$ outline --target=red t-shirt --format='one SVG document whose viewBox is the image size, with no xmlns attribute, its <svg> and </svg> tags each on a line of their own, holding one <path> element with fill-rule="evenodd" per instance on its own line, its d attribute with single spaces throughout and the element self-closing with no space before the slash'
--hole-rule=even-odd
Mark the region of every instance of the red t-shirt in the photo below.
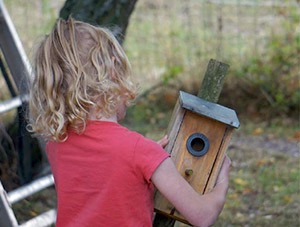
<svg viewBox="0 0 300 227">
<path fill-rule="evenodd" d="M 67 141 L 59 143 L 51 141 L 47 143 L 47 153 L 54 177 L 58 203 L 57 220 L 56 227 L 70 227 L 125 226 L 152 226 L 152 222 L 154 205 L 153 197 L 154 187 L 150 179 L 152 175 L 161 162 L 170 156 L 158 144 L 151 140 L 145 138 L 141 135 L 113 122 L 90 121 L 87 125 L 86 130 L 80 135 L 70 132 Z"/>
</svg>

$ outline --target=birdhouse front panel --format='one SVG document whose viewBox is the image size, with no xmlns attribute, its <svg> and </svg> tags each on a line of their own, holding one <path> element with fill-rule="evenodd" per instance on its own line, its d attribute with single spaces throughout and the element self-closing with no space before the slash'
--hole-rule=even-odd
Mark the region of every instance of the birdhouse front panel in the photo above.
<svg viewBox="0 0 300 227">
<path fill-rule="evenodd" d="M 213 165 L 211 165 L 215 160 L 220 150 L 220 146 L 226 129 L 226 125 L 191 112 L 187 111 L 184 118 L 178 135 L 171 153 L 171 156 L 178 170 L 181 174 L 192 186 L 195 190 L 202 194 L 204 193 L 205 187 L 212 171 Z M 202 155 L 201 152 L 205 152 Z"/>
</svg>

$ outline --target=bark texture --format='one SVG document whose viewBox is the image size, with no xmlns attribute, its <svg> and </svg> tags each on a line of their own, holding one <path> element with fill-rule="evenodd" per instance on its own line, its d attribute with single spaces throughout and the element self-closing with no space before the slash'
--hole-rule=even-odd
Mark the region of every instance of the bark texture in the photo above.
<svg viewBox="0 0 300 227">
<path fill-rule="evenodd" d="M 78 20 L 93 24 L 95 24 L 106 27 L 110 28 L 121 44 L 123 43 L 129 22 L 130 16 L 132 13 L 137 0 L 66 0 L 64 5 L 60 12 L 60 18 L 66 19 L 70 16 Z"/>
</svg>

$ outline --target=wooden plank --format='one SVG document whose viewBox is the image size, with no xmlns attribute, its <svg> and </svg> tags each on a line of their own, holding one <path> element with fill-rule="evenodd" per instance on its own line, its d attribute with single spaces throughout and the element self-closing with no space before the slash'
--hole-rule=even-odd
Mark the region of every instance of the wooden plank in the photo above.
<svg viewBox="0 0 300 227">
<path fill-rule="evenodd" d="M 217 153 L 219 149 L 219 140 L 223 138 L 224 125 L 218 122 L 195 114 L 191 112 L 188 112 L 182 126 L 180 135 L 183 138 L 178 138 L 177 143 L 176 149 L 174 149 L 172 153 L 172 157 L 176 165 L 177 169 L 180 173 L 190 184 L 196 191 L 203 194 L 207 181 L 211 172 L 212 168 L 209 164 L 215 160 Z M 209 141 L 210 146 L 208 151 L 205 155 L 201 157 L 197 157 L 190 155 L 186 148 L 187 139 L 190 135 L 199 131 L 207 137 Z M 185 171 L 187 169 L 193 169 L 194 173 L 190 176 L 186 176 Z"/>
<path fill-rule="evenodd" d="M 233 132 L 233 128 L 227 127 L 226 126 L 224 133 L 219 151 L 214 164 L 213 165 L 213 169 L 206 186 L 204 192 L 205 193 L 211 192 L 215 185 L 216 179 L 217 181 L 218 174 L 222 165 L 223 159 L 224 161 L 225 154 L 231 140 L 231 137 Z"/>
<path fill-rule="evenodd" d="M 172 150 L 179 131 L 180 125 L 181 127 L 182 120 L 186 112 L 185 110 L 181 108 L 179 101 L 178 99 L 174 108 L 170 122 L 167 130 L 167 134 L 169 138 L 169 142 L 165 148 L 165 150 L 170 154 Z M 156 214 L 153 222 L 153 226 L 156 227 L 164 227 L 173 226 L 175 222 L 174 218 L 167 217 L 167 213 L 161 212 L 162 211 L 156 209 L 158 207 L 162 207 L 166 204 L 170 204 L 157 190 L 155 193 L 155 209 Z M 174 208 L 171 205 L 170 209 Z"/>
<path fill-rule="evenodd" d="M 173 111 L 171 119 L 168 126 L 167 133 L 167 134 L 169 138 L 169 142 L 165 148 L 165 150 L 169 153 L 171 153 L 173 147 L 176 139 L 177 139 L 177 135 L 181 126 L 182 120 L 183 119 L 186 112 L 186 110 L 182 108 L 181 107 L 178 99 L 177 101 L 175 107 Z"/>
</svg>

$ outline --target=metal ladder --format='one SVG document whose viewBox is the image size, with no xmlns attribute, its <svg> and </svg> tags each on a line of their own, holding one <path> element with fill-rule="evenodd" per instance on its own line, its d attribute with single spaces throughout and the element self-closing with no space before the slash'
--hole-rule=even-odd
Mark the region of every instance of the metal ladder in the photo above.
<svg viewBox="0 0 300 227">
<path fill-rule="evenodd" d="M 34 181 L 27 185 L 23 186 L 8 193 L 7 194 L 3 187 L 0 181 L 0 227 L 44 227 L 49 226 L 55 223 L 56 215 L 56 209 L 52 209 L 41 214 L 31 219 L 20 225 L 19 225 L 12 208 L 11 205 L 19 201 L 52 185 L 54 182 L 52 174 L 45 176 L 40 178 Z"/>
<path fill-rule="evenodd" d="M 12 99 L 2 102 L 0 102 L 0 114 L 2 114 L 16 108 L 21 112 L 23 105 L 27 105 L 28 97 L 27 93 L 28 89 L 27 82 L 30 78 L 30 74 L 31 68 L 20 40 L 14 26 L 2 0 L 0 0 L 0 52 L 1 50 L 0 69 L 4 77 L 12 97 Z M 7 193 L 3 187 L 0 180 L 0 227 L 14 227 L 18 226 L 27 227 L 38 227 L 49 226 L 55 223 L 56 215 L 56 209 L 52 209 L 33 218 L 20 225 L 18 223 L 11 205 L 48 187 L 52 186 L 54 182 L 52 174 L 47 175 L 39 178 L 19 188 Z M 23 115 L 19 120 L 22 124 L 26 124 Z M 26 152 L 20 156 L 26 157 Z M 6 73 L 8 68 L 10 73 Z M 3 60 L 4 57 L 5 63 Z"/>
</svg>

